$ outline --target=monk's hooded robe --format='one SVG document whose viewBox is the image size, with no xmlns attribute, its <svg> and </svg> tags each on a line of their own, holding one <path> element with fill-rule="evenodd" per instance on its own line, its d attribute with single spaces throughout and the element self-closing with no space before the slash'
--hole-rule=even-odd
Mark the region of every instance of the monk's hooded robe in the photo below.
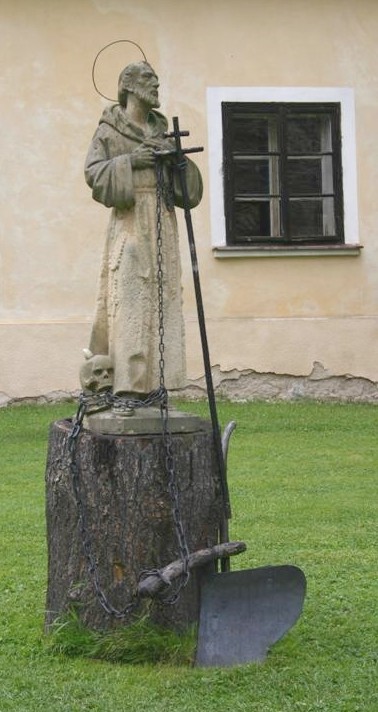
<svg viewBox="0 0 378 712">
<path fill-rule="evenodd" d="M 131 169 L 130 153 L 142 143 L 161 138 L 167 129 L 167 119 L 154 109 L 148 115 L 148 129 L 146 133 L 128 118 L 126 111 L 118 104 L 105 109 L 87 155 L 85 170 L 86 181 L 92 189 L 93 198 L 112 210 L 108 228 L 100 275 L 96 310 L 89 347 L 93 354 L 109 354 L 114 370 L 113 393 L 148 393 L 158 387 L 160 382 L 160 369 L 157 264 L 157 186 L 156 173 L 153 168 Z M 175 389 L 184 386 L 186 375 L 184 326 L 182 311 L 181 269 L 177 225 L 174 211 L 162 200 L 161 219 L 164 333 L 164 374 L 166 388 Z M 202 182 L 200 173 L 194 163 L 188 160 L 186 170 L 190 207 L 196 206 L 202 198 Z M 164 168 L 165 180 L 173 185 L 174 205 L 182 207 L 182 196 L 177 175 L 167 175 L 172 170 L 167 163 Z"/>
</svg>

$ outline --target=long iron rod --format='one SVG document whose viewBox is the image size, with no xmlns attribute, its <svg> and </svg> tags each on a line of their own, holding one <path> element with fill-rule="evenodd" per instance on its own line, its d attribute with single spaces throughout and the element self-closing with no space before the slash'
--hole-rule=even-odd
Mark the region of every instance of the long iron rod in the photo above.
<svg viewBox="0 0 378 712">
<path fill-rule="evenodd" d="M 183 151 L 181 143 L 181 135 L 187 135 L 187 131 L 180 133 L 178 117 L 173 117 L 173 126 L 174 130 L 171 136 L 175 139 L 177 163 L 182 194 L 184 212 L 188 237 L 197 307 L 200 334 L 202 349 L 210 413 L 216 454 L 220 476 L 224 514 L 226 520 L 231 519 L 231 508 L 222 447 L 221 435 L 216 406 L 206 328 L 196 249 L 186 177 L 186 166 L 185 153 L 191 153 L 203 149 L 190 149 Z"/>
</svg>

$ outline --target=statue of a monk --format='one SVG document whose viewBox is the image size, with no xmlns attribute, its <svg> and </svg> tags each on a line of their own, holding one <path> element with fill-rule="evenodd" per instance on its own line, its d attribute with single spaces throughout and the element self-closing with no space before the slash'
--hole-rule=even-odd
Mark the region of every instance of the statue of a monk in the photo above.
<svg viewBox="0 0 378 712">
<path fill-rule="evenodd" d="M 91 354 L 107 356 L 113 375 L 113 394 L 135 398 L 142 397 L 159 386 L 159 333 L 157 267 L 157 182 L 154 151 L 171 150 L 174 146 L 171 139 L 163 137 L 168 127 L 166 118 L 156 110 L 160 106 L 158 96 L 159 79 L 147 62 L 129 64 L 119 76 L 118 95 L 119 103 L 105 108 L 89 149 L 85 166 L 86 181 L 92 189 L 93 198 L 112 209 L 108 228 L 100 278 L 96 310 L 89 347 Z M 173 205 L 183 207 L 178 177 L 173 169 L 172 155 L 168 154 L 163 163 L 164 193 L 161 210 L 161 221 L 163 288 L 165 386 L 171 390 L 184 386 L 186 375 L 184 328 L 182 310 L 181 272 L 177 225 Z M 202 182 L 200 173 L 194 163 L 188 160 L 186 171 L 190 203 L 192 208 L 200 202 L 202 195 Z"/>
</svg>

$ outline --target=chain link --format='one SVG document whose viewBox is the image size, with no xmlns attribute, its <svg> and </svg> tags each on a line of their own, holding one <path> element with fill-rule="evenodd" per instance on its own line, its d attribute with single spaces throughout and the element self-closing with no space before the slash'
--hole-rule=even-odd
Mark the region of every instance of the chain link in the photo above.
<svg viewBox="0 0 378 712">
<path fill-rule="evenodd" d="M 67 440 L 67 447 L 69 454 L 69 464 L 73 488 L 79 519 L 79 525 L 84 553 L 87 563 L 87 569 L 100 605 L 108 615 L 122 620 L 135 610 L 140 602 L 136 593 L 133 598 L 123 609 L 119 610 L 112 605 L 103 591 L 100 584 L 97 562 L 93 552 L 92 542 L 89 532 L 86 511 L 82 496 L 77 458 L 77 447 L 85 415 L 94 409 L 99 410 L 114 406 L 118 409 L 135 409 L 160 404 L 163 442 L 165 455 L 164 463 L 168 479 L 168 491 L 172 506 L 172 515 L 180 556 L 183 566 L 183 573 L 176 582 L 173 590 L 170 584 L 170 594 L 159 596 L 164 604 L 176 604 L 183 587 L 187 585 L 189 578 L 189 552 L 182 520 L 173 451 L 173 441 L 169 426 L 168 395 L 165 385 L 165 370 L 163 269 L 162 208 L 163 199 L 169 211 L 173 209 L 173 199 L 172 180 L 167 186 L 164 181 L 162 160 L 156 156 L 157 199 L 156 204 L 158 309 L 159 359 L 159 388 L 149 393 L 143 400 L 114 395 L 109 391 L 93 394 L 80 394 L 78 409 Z M 141 571 L 140 579 L 152 574 L 160 575 L 158 569 Z"/>
<path fill-rule="evenodd" d="M 164 395 L 160 403 L 162 426 L 163 441 L 165 453 L 165 467 L 168 478 L 168 490 L 172 505 L 172 514 L 178 546 L 179 555 L 183 565 L 183 573 L 176 583 L 174 591 L 168 596 L 163 598 L 165 603 L 173 604 L 177 601 L 183 587 L 187 585 L 189 578 L 189 552 L 182 520 L 173 451 L 173 441 L 169 426 L 168 401 L 168 395 L 165 385 L 165 365 L 164 354 L 165 350 L 164 337 L 164 303 L 163 280 L 163 242 L 162 219 L 163 188 L 164 184 L 163 173 L 163 160 L 157 156 L 156 161 L 157 195 L 156 211 L 157 221 L 157 267 L 159 338 L 159 365 L 160 387 Z"/>
<path fill-rule="evenodd" d="M 162 160 L 158 157 L 155 158 L 156 166 L 156 181 L 157 185 L 156 198 L 156 203 L 157 257 L 158 312 L 159 353 L 159 379 L 160 387 L 165 392 L 165 380 L 164 375 L 165 371 L 164 350 L 164 314 L 163 309 L 164 305 L 163 284 L 163 253 L 162 230 L 162 199 L 163 171 Z"/>
</svg>

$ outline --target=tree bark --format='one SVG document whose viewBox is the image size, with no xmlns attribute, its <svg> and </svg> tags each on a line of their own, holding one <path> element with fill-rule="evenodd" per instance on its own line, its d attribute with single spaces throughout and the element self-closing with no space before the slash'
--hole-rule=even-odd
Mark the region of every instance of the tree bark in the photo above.
<svg viewBox="0 0 378 712">
<path fill-rule="evenodd" d="M 161 435 L 100 435 L 88 430 L 82 430 L 76 442 L 74 459 L 77 469 L 80 501 L 85 512 L 86 530 L 84 543 L 94 557 L 98 586 L 115 609 L 123 609 L 135 596 L 142 571 L 163 568 L 179 557 L 177 539 L 172 516 L 172 502 L 168 493 L 164 443 Z M 58 421 L 51 425 L 46 472 L 46 507 L 48 558 L 48 581 L 46 609 L 46 629 L 73 605 L 83 623 L 94 629 L 106 629 L 118 624 L 130 624 L 134 614 L 129 614 L 120 620 L 106 613 L 100 604 L 83 545 L 83 535 L 72 476 L 72 462 L 67 451 L 67 442 L 72 426 L 71 421 Z M 190 553 L 212 547 L 217 543 L 222 507 L 220 488 L 211 429 L 207 421 L 203 421 L 203 429 L 193 432 L 172 434 L 172 447 L 182 522 Z M 189 582 L 175 605 L 164 605 L 158 597 L 136 609 L 140 613 L 146 604 L 152 621 L 179 630 L 198 620 L 199 598 L 199 580 L 205 566 L 192 571 Z"/>
</svg>

